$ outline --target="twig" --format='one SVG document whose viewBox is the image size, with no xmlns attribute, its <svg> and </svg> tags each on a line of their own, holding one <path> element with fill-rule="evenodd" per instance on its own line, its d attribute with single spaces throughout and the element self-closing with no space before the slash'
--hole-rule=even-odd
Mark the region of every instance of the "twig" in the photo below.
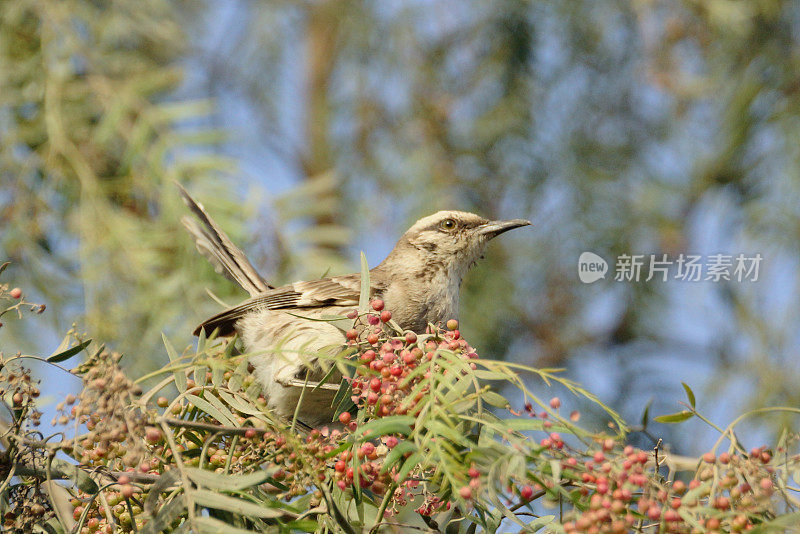
<svg viewBox="0 0 800 534">
<path fill-rule="evenodd" d="M 123 471 L 105 471 L 104 473 L 117 479 L 122 476 L 128 476 L 132 482 L 147 484 L 151 484 L 156 482 L 162 476 L 143 473 Z M 42 478 L 47 476 L 44 469 L 20 463 L 13 463 L 13 469 L 16 476 L 25 476 Z M 51 478 L 62 480 L 74 478 L 59 468 L 54 469 L 50 469 Z M 118 490 L 120 488 L 112 486 L 112 489 Z"/>
</svg>

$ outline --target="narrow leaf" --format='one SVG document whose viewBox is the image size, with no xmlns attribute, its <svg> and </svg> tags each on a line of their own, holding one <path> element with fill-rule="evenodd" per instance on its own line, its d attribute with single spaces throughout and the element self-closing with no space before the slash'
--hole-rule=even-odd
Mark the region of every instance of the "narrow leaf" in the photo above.
<svg viewBox="0 0 800 534">
<path fill-rule="evenodd" d="M 219 410 L 207 401 L 195 395 L 189 394 L 185 396 L 187 400 L 196 407 L 215 418 L 220 423 L 223 425 L 238 426 L 229 416 Z"/>
<path fill-rule="evenodd" d="M 178 495 L 165 505 L 160 508 L 157 513 L 143 528 L 141 534 L 157 534 L 162 532 L 171 525 L 174 520 L 186 510 L 186 504 L 183 495 Z"/>
<path fill-rule="evenodd" d="M 254 517 L 267 518 L 275 518 L 283 516 L 283 512 L 279 510 L 233 497 L 216 493 L 208 490 L 199 489 L 192 492 L 192 496 L 197 504 L 204 507 L 227 511 L 232 513 Z"/>
<path fill-rule="evenodd" d="M 47 362 L 56 363 L 64 361 L 76 355 L 82 351 L 90 344 L 92 340 L 90 339 L 80 344 L 58 353 L 52 355 L 47 358 Z"/>
<path fill-rule="evenodd" d="M 187 388 L 187 379 L 184 371 L 179 369 L 179 370 L 174 371 L 175 382 L 176 386 L 181 393 L 185 392 Z M 164 333 L 162 333 L 162 338 L 170 360 L 172 364 L 177 364 L 180 358 Z"/>
<path fill-rule="evenodd" d="M 481 398 L 483 401 L 493 406 L 504 408 L 509 406 L 509 402 L 502 396 L 494 392 L 490 391 L 485 391 L 487 392 L 482 393 Z"/>
<path fill-rule="evenodd" d="M 258 532 L 235 527 L 227 523 L 211 517 L 196 517 L 194 523 L 200 533 L 205 534 L 253 534 Z"/>
<path fill-rule="evenodd" d="M 379 435 L 398 434 L 408 435 L 411 431 L 411 425 L 415 421 L 414 417 L 406 415 L 395 415 L 373 420 L 360 428 L 361 436 L 368 438 L 374 437 Z"/>
<path fill-rule="evenodd" d="M 690 406 L 691 406 L 693 410 L 695 407 L 695 396 L 692 390 L 686 383 L 683 382 L 681 383 L 686 392 Z"/>
<path fill-rule="evenodd" d="M 672 414 L 659 416 L 654 418 L 655 421 L 661 423 L 679 423 L 687 420 L 693 417 L 693 413 L 685 410 Z"/>
<path fill-rule="evenodd" d="M 359 311 L 362 313 L 368 311 L 370 292 L 370 275 L 366 257 L 362 250 L 361 255 L 361 278 L 359 302 Z"/>
<path fill-rule="evenodd" d="M 195 468 L 186 468 L 186 473 L 191 480 L 200 486 L 212 489 L 228 491 L 237 491 L 252 487 L 263 483 L 273 475 L 279 469 L 276 467 L 273 469 L 264 469 L 253 473 L 238 475 L 221 474 L 206 470 Z"/>
</svg>

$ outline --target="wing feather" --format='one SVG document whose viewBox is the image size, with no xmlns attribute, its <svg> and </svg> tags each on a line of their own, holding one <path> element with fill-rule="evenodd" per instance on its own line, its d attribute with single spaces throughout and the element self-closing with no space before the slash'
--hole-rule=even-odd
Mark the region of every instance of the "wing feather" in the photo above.
<svg viewBox="0 0 800 534">
<path fill-rule="evenodd" d="M 202 329 L 209 333 L 218 329 L 218 335 L 223 336 L 233 334 L 236 321 L 248 313 L 260 309 L 273 309 L 300 310 L 319 307 L 336 305 L 345 306 L 354 306 L 358 304 L 360 289 L 360 273 L 351 275 L 334 277 L 311 281 L 303 281 L 269 290 L 244 301 L 238 305 L 223 311 L 205 321 L 195 329 L 194 334 L 198 335 Z M 372 294 L 379 292 L 383 288 L 373 285 Z"/>
</svg>

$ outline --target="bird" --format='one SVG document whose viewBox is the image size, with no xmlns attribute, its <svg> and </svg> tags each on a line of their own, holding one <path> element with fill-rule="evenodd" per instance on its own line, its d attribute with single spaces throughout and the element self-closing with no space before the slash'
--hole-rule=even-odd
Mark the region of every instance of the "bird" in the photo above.
<svg viewBox="0 0 800 534">
<path fill-rule="evenodd" d="M 193 238 L 197 248 L 217 270 L 237 283 L 251 295 L 248 299 L 205 320 L 193 332 L 224 337 L 239 334 L 269 408 L 281 417 L 298 420 L 311 427 L 318 427 L 331 423 L 335 410 L 332 403 L 337 388 L 329 381 L 341 379 L 329 375 L 319 356 L 321 352 L 336 354 L 346 344 L 345 327 L 340 323 L 321 319 L 348 314 L 358 306 L 361 287 L 361 273 L 297 282 L 278 287 L 269 284 L 258 272 L 245 255 L 179 183 L 180 195 L 195 217 L 184 216 L 181 221 Z M 446 210 L 419 219 L 399 239 L 394 247 L 381 263 L 369 270 L 370 298 L 382 300 L 386 309 L 391 311 L 393 321 L 406 332 L 424 333 L 429 324 L 439 325 L 458 317 L 460 287 L 467 272 L 482 257 L 490 240 L 512 229 L 530 225 L 530 221 L 522 219 L 491 220 L 469 212 Z M 328 387 L 308 387 L 326 379 Z"/>
</svg>

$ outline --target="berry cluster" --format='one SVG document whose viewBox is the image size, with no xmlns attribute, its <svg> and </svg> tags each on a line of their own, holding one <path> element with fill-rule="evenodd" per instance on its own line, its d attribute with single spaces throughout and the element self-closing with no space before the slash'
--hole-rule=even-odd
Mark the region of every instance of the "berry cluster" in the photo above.
<svg viewBox="0 0 800 534">
<path fill-rule="evenodd" d="M 234 500 L 246 492 L 241 506 L 255 502 L 271 510 L 285 510 L 285 525 L 297 518 L 298 504 L 329 518 L 335 502 L 371 503 L 381 521 L 411 507 L 431 529 L 454 519 L 454 507 L 462 519 L 495 513 L 502 502 L 507 514 L 537 512 L 532 503 L 562 504 L 561 527 L 566 533 L 661 532 L 747 532 L 780 513 L 777 496 L 783 496 L 782 477 L 800 464 L 800 459 L 779 448 L 781 464 L 766 447 L 704 455 L 686 479 L 667 473 L 657 451 L 642 451 L 605 435 L 590 436 L 575 426 L 581 415 L 575 410 L 562 418 L 562 399 L 539 400 L 524 389 L 528 402 L 516 413 L 501 396 L 480 385 L 477 377 L 503 377 L 496 362 L 482 360 L 462 337 L 456 320 L 447 321 L 446 329 L 432 326 L 423 334 L 397 331 L 382 301 L 373 301 L 369 312 L 351 314 L 355 327 L 347 332 L 349 350 L 333 357 L 353 369 L 340 392 L 338 422 L 327 428 L 308 430 L 273 418 L 265 412 L 266 401 L 243 356 L 238 359 L 223 346 L 199 351 L 193 374 L 189 370 L 174 400 L 159 395 L 167 381 L 145 393 L 120 370 L 118 354 L 102 352 L 79 368 L 84 378 L 84 391 L 59 403 L 55 423 L 84 433 L 57 446 L 72 457 L 100 489 L 85 485 L 72 493 L 73 518 L 81 534 L 140 531 L 164 509 L 217 480 L 222 485 L 208 488 Z M 34 477 L 14 486 L 11 493 L 19 503 L 4 515 L 4 526 L 19 529 L 32 517 L 39 522 L 53 517 L 47 498 L 40 493 Z M 0 371 L 0 386 L 22 422 L 38 423 L 34 402 L 40 391 L 25 369 Z M 18 449 L 14 461 L 33 467 L 43 466 L 44 451 Z M 225 490 L 226 479 L 262 474 L 255 487 Z M 186 508 L 163 522 L 166 531 L 186 527 L 192 515 Z M 200 506 L 237 515 L 251 517 L 220 499 Z M 489 403 L 518 416 L 513 421 L 487 409 Z M 508 384 L 519 378 L 509 370 Z"/>
</svg>

